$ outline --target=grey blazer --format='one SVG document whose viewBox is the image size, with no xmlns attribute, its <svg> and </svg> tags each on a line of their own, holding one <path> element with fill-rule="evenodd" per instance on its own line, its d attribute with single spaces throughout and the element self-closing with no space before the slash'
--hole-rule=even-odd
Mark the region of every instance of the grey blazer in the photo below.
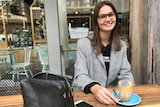
<svg viewBox="0 0 160 107">
<path fill-rule="evenodd" d="M 107 78 L 107 74 L 105 64 L 103 58 L 103 54 L 96 56 L 95 51 L 91 46 L 91 43 L 89 39 L 87 38 L 82 38 L 78 40 L 77 44 L 76 61 L 74 65 L 75 69 L 74 82 L 73 82 L 75 87 L 76 87 L 79 89 L 84 91 L 85 86 L 93 82 L 97 82 L 100 83 L 101 86 L 106 87 L 113 87 L 117 85 L 118 81 L 118 80 L 127 79 L 132 80 L 130 81 L 134 82 L 134 79 L 132 74 L 131 71 L 130 63 L 128 61 L 126 51 L 126 45 L 122 40 L 121 43 L 122 47 L 120 51 L 114 51 L 113 47 L 114 47 L 112 43 L 112 45 L 110 59 L 110 61 L 109 74 Z"/>
</svg>

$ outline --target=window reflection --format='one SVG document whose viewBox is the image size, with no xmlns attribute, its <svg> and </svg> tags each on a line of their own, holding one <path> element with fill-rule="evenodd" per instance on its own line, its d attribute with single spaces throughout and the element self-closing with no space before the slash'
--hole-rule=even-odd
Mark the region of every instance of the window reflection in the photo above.
<svg viewBox="0 0 160 107">
<path fill-rule="evenodd" d="M 42 72 L 43 66 L 42 62 L 39 57 L 38 48 L 39 48 L 41 54 L 43 59 L 47 62 L 48 62 L 48 53 L 47 36 L 46 29 L 44 5 L 44 0 L 7 0 L 2 1 L 4 0 L 0 1 L 0 29 L 1 27 L 0 36 L 0 58 L 3 57 L 7 58 L 8 69 L 4 71 L 2 69 L 1 62 L 0 63 L 0 70 L 2 70 L 2 72 L 0 74 L 0 79 L 7 80 L 12 80 L 12 74 L 13 69 L 11 69 L 12 65 L 11 61 L 11 56 L 14 56 L 13 62 L 16 63 L 22 62 L 26 59 L 25 58 L 23 50 L 26 48 L 28 48 L 32 50 L 30 64 L 29 66 L 33 74 L 40 72 Z M 20 79 L 14 78 L 17 79 L 16 82 L 20 80 L 21 79 L 26 78 L 26 76 L 20 76 Z M 49 70 L 49 65 L 45 65 L 48 73 Z M 14 55 L 12 55 L 7 52 L 11 52 L 14 51 Z M 14 75 L 16 78 L 16 74 L 14 71 Z M 31 77 L 31 75 L 28 76 Z"/>
</svg>

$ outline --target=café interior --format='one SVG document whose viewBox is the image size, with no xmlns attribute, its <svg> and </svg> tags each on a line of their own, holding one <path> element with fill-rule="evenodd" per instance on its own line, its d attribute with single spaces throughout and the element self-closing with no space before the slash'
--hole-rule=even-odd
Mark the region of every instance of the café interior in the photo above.
<svg viewBox="0 0 160 107">
<path fill-rule="evenodd" d="M 6 91 L 4 87 L 11 87 L 17 83 L 18 83 L 16 87 L 20 88 L 18 82 L 24 78 L 28 78 L 39 72 L 49 72 L 60 75 L 67 76 L 72 79 L 74 75 L 74 64 L 76 57 L 76 43 L 78 39 L 89 36 L 93 34 L 92 23 L 93 11 L 95 6 L 98 2 L 103 0 L 52 0 L 54 1 L 46 0 L 1 0 L 0 3 L 0 96 L 10 95 L 9 91 Z M 136 79 L 134 80 L 139 84 L 146 83 L 146 80 L 143 80 L 138 77 L 143 75 L 143 73 L 138 75 L 139 67 L 135 60 L 140 61 L 135 58 L 133 51 L 135 50 L 140 53 L 139 49 L 140 41 L 139 41 L 134 48 L 132 32 L 133 33 L 136 28 L 132 27 L 137 24 L 136 21 L 134 25 L 133 15 L 136 7 L 133 6 L 134 0 L 107 0 L 112 2 L 115 5 L 119 19 L 120 25 L 120 38 L 126 43 L 127 47 L 127 54 L 129 62 L 133 65 L 132 69 L 135 71 L 134 75 Z M 140 38 L 138 33 L 135 39 Z M 16 94 L 20 92 L 16 92 L 11 94 Z"/>
</svg>

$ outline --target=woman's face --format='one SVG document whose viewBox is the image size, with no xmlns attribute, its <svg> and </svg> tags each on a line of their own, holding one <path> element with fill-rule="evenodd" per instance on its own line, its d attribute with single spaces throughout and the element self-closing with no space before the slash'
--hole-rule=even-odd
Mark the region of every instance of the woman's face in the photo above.
<svg viewBox="0 0 160 107">
<path fill-rule="evenodd" d="M 109 32 L 113 30 L 116 24 L 116 17 L 114 12 L 110 6 L 106 5 L 102 7 L 101 7 L 99 11 L 97 22 L 98 22 L 99 29 L 104 32 Z"/>
</svg>

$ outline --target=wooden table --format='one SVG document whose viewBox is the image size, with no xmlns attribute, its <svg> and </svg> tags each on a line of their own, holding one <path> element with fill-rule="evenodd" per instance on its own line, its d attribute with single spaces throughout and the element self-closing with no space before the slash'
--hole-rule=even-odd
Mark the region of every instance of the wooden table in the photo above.
<svg viewBox="0 0 160 107">
<path fill-rule="evenodd" d="M 134 89 L 134 93 L 135 93 L 141 97 L 141 103 L 138 105 L 136 106 L 141 107 L 160 107 L 160 86 L 158 85 L 138 85 L 140 86 L 135 86 Z M 112 106 L 100 104 L 93 96 L 92 94 L 87 94 L 89 95 L 82 93 L 84 92 L 78 91 L 76 91 L 74 95 L 74 101 L 76 101 L 81 100 L 81 99 L 86 101 L 87 102 L 88 102 L 93 105 L 97 107 L 113 107 L 113 104 Z M 112 92 L 112 91 L 110 88 L 109 90 Z"/>
<path fill-rule="evenodd" d="M 160 86 L 158 85 L 139 85 L 134 87 L 134 93 L 138 94 L 140 96 L 142 101 L 141 102 L 139 105 L 136 106 L 141 107 L 160 107 Z M 22 95 L 15 95 L 11 96 L 0 96 L 0 107 L 23 107 L 23 100 Z M 115 107 L 113 106 L 100 104 L 93 96 L 92 94 L 86 94 L 81 91 L 74 91 L 74 101 L 83 100 L 87 101 L 89 103 L 97 107 Z M 109 90 L 112 92 L 110 88 Z M 117 106 L 119 106 L 118 104 Z"/>
</svg>

